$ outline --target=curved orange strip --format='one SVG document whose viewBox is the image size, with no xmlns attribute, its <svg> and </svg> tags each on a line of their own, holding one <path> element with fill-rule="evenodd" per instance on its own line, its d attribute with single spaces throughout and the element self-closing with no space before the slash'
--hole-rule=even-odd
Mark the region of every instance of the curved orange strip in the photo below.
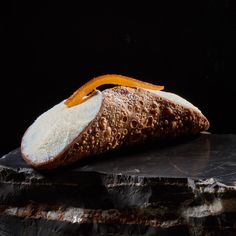
<svg viewBox="0 0 236 236">
<path fill-rule="evenodd" d="M 135 87 L 148 89 L 157 90 L 163 90 L 164 86 L 155 85 L 150 83 L 145 82 L 125 76 L 113 74 L 106 74 L 108 75 L 104 75 L 96 77 L 86 83 L 73 93 L 73 95 L 68 98 L 65 102 L 65 104 L 69 107 L 71 107 L 79 104 L 83 102 L 84 101 L 84 97 L 86 96 L 93 91 L 98 87 L 102 85 L 109 84 L 120 85 L 130 87 Z"/>
</svg>

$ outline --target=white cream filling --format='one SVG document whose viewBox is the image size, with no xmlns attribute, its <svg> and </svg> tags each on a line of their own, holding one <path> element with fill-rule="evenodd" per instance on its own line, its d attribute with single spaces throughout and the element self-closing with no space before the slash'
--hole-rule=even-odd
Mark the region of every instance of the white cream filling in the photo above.
<svg viewBox="0 0 236 236">
<path fill-rule="evenodd" d="M 22 140 L 22 148 L 25 154 L 29 156 L 32 161 L 38 163 L 46 161 L 53 157 L 57 155 L 79 135 L 86 127 L 96 116 L 100 109 L 102 102 L 102 93 L 98 91 L 96 95 L 93 96 L 87 100 L 83 103 L 73 107 L 69 108 L 65 105 L 63 101 L 41 115 L 39 116 L 29 128 L 25 134 Z"/>
<path fill-rule="evenodd" d="M 154 93 L 161 97 L 162 97 L 171 101 L 180 105 L 184 107 L 189 108 L 201 113 L 201 111 L 195 106 L 191 103 L 185 99 L 181 97 L 180 96 L 173 93 L 162 91 L 154 90 L 144 89 L 152 93 Z"/>
</svg>

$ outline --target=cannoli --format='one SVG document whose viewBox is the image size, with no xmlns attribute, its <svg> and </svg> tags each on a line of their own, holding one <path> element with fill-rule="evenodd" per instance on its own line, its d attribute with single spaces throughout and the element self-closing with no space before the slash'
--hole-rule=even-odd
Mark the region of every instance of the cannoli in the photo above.
<svg viewBox="0 0 236 236">
<path fill-rule="evenodd" d="M 154 85 L 127 77 L 119 75 L 103 75 L 95 78 L 84 85 L 66 100 L 59 103 L 38 117 L 25 133 L 22 139 L 21 146 L 22 157 L 35 168 L 47 169 L 51 169 L 70 164 L 89 156 L 93 156 L 129 145 L 133 145 L 146 142 L 148 140 L 154 140 L 156 143 L 159 140 L 167 140 L 183 136 L 192 135 L 196 134 L 209 128 L 209 122 L 198 108 L 183 98 L 173 93 L 163 91 L 163 86 Z M 119 85 L 102 91 L 96 90 L 97 87 L 104 84 L 116 84 Z"/>
</svg>

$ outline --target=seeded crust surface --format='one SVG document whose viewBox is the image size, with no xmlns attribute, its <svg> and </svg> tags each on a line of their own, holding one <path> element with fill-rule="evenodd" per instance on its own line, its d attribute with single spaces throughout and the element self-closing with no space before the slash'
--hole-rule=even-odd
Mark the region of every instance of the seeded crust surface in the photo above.
<svg viewBox="0 0 236 236">
<path fill-rule="evenodd" d="M 103 91 L 103 101 L 100 110 L 95 118 L 66 149 L 55 157 L 46 162 L 38 164 L 33 163 L 28 156 L 22 155 L 25 160 L 36 168 L 50 169 L 70 164 L 91 155 L 95 155 L 119 148 L 119 147 L 144 142 L 148 139 L 160 140 L 174 138 L 179 136 L 194 135 L 209 128 L 209 123 L 206 117 L 201 113 L 195 110 L 188 108 L 182 106 L 148 91 L 141 89 L 119 86 Z"/>
</svg>

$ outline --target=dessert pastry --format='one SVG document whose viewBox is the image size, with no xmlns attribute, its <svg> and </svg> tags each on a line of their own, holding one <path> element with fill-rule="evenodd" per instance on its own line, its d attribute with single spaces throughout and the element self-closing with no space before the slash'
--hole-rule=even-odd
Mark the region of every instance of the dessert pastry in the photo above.
<svg viewBox="0 0 236 236">
<path fill-rule="evenodd" d="M 95 155 L 119 148 L 125 145 L 131 145 L 143 142 L 149 139 L 159 140 L 176 138 L 176 137 L 196 134 L 209 128 L 209 122 L 199 109 L 183 98 L 175 94 L 163 91 L 160 91 L 165 87 L 151 84 L 120 75 L 103 75 L 95 78 L 84 85 L 80 88 L 68 99 L 58 104 L 38 117 L 25 133 L 22 139 L 21 148 L 23 158 L 34 167 L 48 169 L 70 164 L 88 156 Z M 102 91 L 96 90 L 97 87 L 104 84 L 116 84 L 120 85 Z"/>
</svg>

